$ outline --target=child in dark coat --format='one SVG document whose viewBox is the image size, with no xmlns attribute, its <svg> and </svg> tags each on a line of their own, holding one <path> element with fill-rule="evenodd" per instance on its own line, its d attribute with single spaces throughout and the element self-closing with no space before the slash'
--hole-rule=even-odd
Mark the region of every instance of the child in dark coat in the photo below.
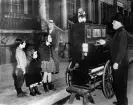
<svg viewBox="0 0 133 105">
<path fill-rule="evenodd" d="M 35 96 L 36 94 L 40 95 L 41 94 L 38 90 L 37 86 L 38 84 L 42 79 L 40 72 L 41 72 L 41 64 L 39 60 L 37 59 L 38 57 L 37 51 L 33 50 L 35 49 L 29 49 L 31 50 L 27 51 L 27 54 L 29 63 L 27 67 L 27 71 L 25 76 L 26 82 L 26 86 L 29 87 L 30 93 L 30 95 Z"/>
<path fill-rule="evenodd" d="M 52 58 L 51 52 L 52 48 L 51 50 L 51 45 L 52 39 L 50 35 L 46 35 L 45 37 L 44 35 L 44 40 L 41 44 L 39 48 L 39 52 L 41 61 L 41 66 L 43 74 L 44 73 L 42 81 L 43 83 L 44 91 L 47 92 L 50 90 L 53 90 L 54 89 L 54 85 L 52 83 L 52 72 L 56 71 L 55 70 L 55 64 Z"/>
</svg>

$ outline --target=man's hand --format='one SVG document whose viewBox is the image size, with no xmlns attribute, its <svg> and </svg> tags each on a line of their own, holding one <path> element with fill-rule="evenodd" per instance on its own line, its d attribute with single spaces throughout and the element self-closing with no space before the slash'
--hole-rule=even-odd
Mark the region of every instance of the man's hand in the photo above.
<svg viewBox="0 0 133 105">
<path fill-rule="evenodd" d="M 50 42 L 46 41 L 46 45 L 49 46 L 50 44 Z"/>
<path fill-rule="evenodd" d="M 78 68 L 79 66 L 79 64 L 77 62 L 74 67 L 74 69 Z"/>
<path fill-rule="evenodd" d="M 118 63 L 114 63 L 113 65 L 113 69 L 116 70 L 118 69 Z"/>
<path fill-rule="evenodd" d="M 55 51 L 58 51 L 58 48 L 55 48 Z"/>
<path fill-rule="evenodd" d="M 23 70 L 23 74 L 27 73 L 25 72 L 27 71 Z"/>
<path fill-rule="evenodd" d="M 103 39 L 99 39 L 101 40 L 96 41 L 96 43 L 101 43 L 99 44 L 103 45 L 107 42 Z"/>
</svg>

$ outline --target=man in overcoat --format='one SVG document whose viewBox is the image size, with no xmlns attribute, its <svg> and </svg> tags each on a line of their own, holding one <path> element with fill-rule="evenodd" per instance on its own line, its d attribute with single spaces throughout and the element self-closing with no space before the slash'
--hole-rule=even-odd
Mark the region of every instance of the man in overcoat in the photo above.
<svg viewBox="0 0 133 105">
<path fill-rule="evenodd" d="M 117 102 L 112 102 L 116 105 L 128 105 L 127 92 L 127 86 L 128 72 L 129 62 L 127 54 L 128 40 L 128 35 L 125 29 L 124 28 L 123 22 L 124 20 L 124 16 L 120 13 L 116 13 L 115 17 L 114 15 L 113 18 L 113 23 L 112 21 L 113 29 L 117 30 L 116 31 L 111 42 L 111 49 L 112 63 L 113 73 L 112 71 L 113 79 L 113 88 L 115 96 L 116 96 Z M 105 40 L 100 40 L 99 42 L 106 45 L 107 44 Z"/>
</svg>

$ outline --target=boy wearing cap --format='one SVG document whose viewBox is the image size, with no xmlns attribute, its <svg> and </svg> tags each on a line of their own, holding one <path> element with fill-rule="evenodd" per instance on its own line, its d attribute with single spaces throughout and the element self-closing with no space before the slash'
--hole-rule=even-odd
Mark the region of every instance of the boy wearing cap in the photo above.
<svg viewBox="0 0 133 105">
<path fill-rule="evenodd" d="M 117 102 L 114 102 L 115 105 L 128 105 L 127 92 L 127 84 L 128 72 L 129 62 L 127 54 L 127 50 L 128 44 L 127 38 L 128 38 L 126 30 L 125 31 L 123 23 L 124 19 L 124 18 L 122 14 L 121 13 L 117 13 L 113 18 L 113 23 L 112 21 L 113 29 L 116 30 L 115 35 L 113 37 L 111 45 L 111 53 L 112 59 L 113 73 L 112 71 L 113 79 L 113 88 L 115 96 L 116 96 Z M 101 44 L 107 44 L 105 40 L 99 40 L 101 41 L 97 41 Z"/>
</svg>

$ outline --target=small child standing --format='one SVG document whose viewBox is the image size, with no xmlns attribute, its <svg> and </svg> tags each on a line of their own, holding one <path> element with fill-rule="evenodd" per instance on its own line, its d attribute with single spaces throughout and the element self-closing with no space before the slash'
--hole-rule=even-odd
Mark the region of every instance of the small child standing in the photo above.
<svg viewBox="0 0 133 105">
<path fill-rule="evenodd" d="M 24 82 L 24 76 L 26 72 L 27 60 L 25 53 L 23 50 L 25 48 L 26 44 L 25 40 L 20 38 L 19 38 L 15 40 L 15 42 L 17 46 L 16 51 L 16 55 L 15 56 L 17 61 L 17 65 L 15 71 L 13 73 L 14 85 L 17 92 L 17 97 L 25 97 L 26 96 L 26 92 L 23 92 L 22 89 L 21 89 Z"/>
<path fill-rule="evenodd" d="M 56 71 L 54 70 L 55 68 L 55 64 L 51 56 L 52 53 L 50 52 L 52 51 L 51 46 L 52 39 L 50 35 L 46 34 L 48 35 L 43 36 L 44 38 L 42 39 L 44 39 L 41 44 L 39 48 L 40 57 L 41 61 L 41 66 L 43 74 L 44 72 L 42 81 L 43 83 L 44 91 L 47 92 L 50 90 L 51 90 L 55 89 L 53 84 L 52 83 L 52 72 Z"/>
<path fill-rule="evenodd" d="M 41 73 L 40 75 L 41 69 L 40 64 L 41 64 L 39 60 L 38 61 L 38 56 L 37 52 L 34 48 L 34 47 L 29 45 L 26 52 L 27 52 L 27 58 L 29 62 L 28 66 L 27 67 L 27 71 L 25 77 L 26 82 L 26 86 L 29 87 L 30 93 L 30 95 L 35 96 L 36 95 L 40 95 L 41 93 L 39 91 L 37 86 L 39 82 L 40 82 L 42 78 L 41 77 Z"/>
</svg>

